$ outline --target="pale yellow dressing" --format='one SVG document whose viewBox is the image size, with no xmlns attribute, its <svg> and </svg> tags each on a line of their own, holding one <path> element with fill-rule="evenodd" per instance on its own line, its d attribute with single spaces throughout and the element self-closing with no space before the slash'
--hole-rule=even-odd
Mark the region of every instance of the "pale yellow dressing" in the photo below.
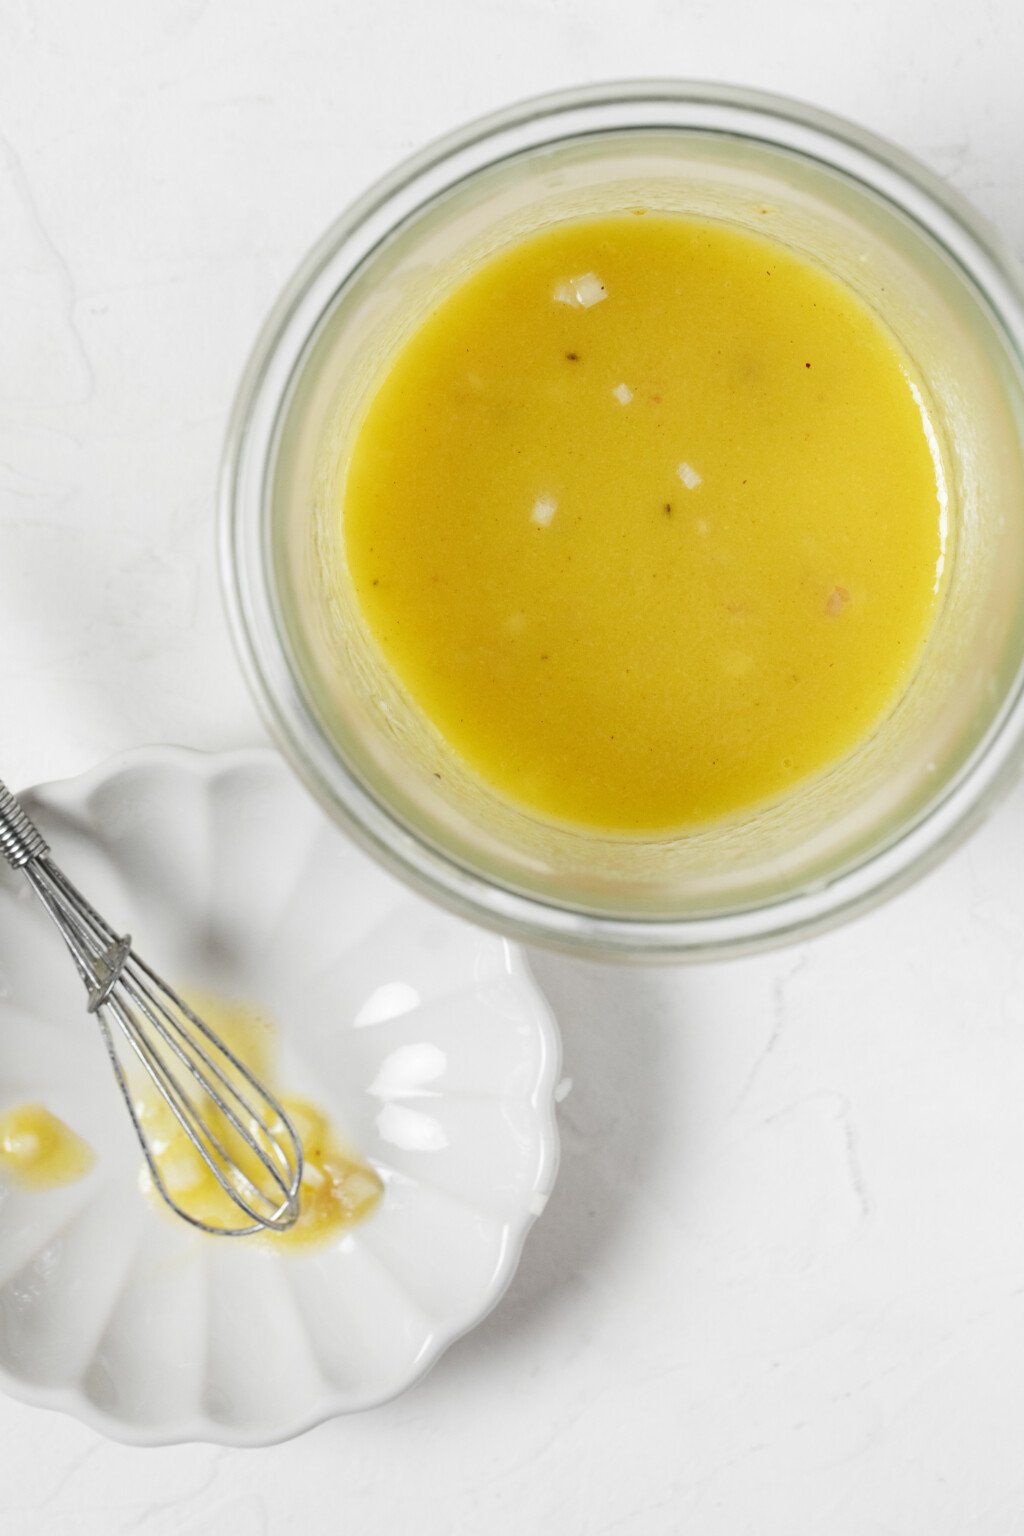
<svg viewBox="0 0 1024 1536">
<path fill-rule="evenodd" d="M 892 337 L 852 291 L 790 250 L 726 226 L 651 213 L 567 224 L 497 254 L 454 291 L 388 365 L 358 434 L 345 480 L 343 513 L 348 566 L 363 615 L 388 667 L 465 763 L 506 796 L 552 818 L 621 833 L 696 825 L 771 799 L 840 758 L 870 733 L 906 688 L 933 618 L 942 568 L 945 505 L 920 380 Z"/>
</svg>

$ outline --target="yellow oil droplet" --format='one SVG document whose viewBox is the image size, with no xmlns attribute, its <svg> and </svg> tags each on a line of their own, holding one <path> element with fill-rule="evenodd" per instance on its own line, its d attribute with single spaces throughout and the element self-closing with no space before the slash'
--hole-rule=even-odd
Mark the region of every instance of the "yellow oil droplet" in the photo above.
<svg viewBox="0 0 1024 1536">
<path fill-rule="evenodd" d="M 73 1182 L 84 1176 L 95 1164 L 95 1155 L 91 1147 L 61 1120 L 39 1103 L 28 1103 L 12 1107 L 0 1115 L 0 1171 L 22 1186 L 37 1189 L 52 1188 Z"/>
</svg>

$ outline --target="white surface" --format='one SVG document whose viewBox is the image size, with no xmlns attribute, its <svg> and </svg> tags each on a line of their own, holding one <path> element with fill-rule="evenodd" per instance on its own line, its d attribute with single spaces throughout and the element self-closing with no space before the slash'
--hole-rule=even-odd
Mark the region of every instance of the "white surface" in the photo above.
<svg viewBox="0 0 1024 1536">
<path fill-rule="evenodd" d="M 1021 873 L 1024 791 L 948 867 L 874 917 L 793 953 L 700 971 L 632 974 L 543 959 L 537 970 L 560 1014 L 572 1092 L 561 1107 L 564 1161 L 559 1184 L 505 1304 L 411 1393 L 384 1410 L 327 1425 L 275 1451 L 126 1450 L 63 1418 L 0 1402 L 0 1528 L 17 1536 L 234 1536 L 358 1532 L 360 1536 L 663 1536 L 1014 1536 L 1024 1525 L 1024 884 Z M 516 96 L 583 79 L 665 71 L 733 79 L 812 98 L 900 141 L 961 187 L 1024 250 L 1019 84 L 1024 18 L 1015 0 L 956 7 L 929 0 L 777 0 L 376 0 L 170 4 L 170 0 L 0 0 L 0 670 L 4 726 L 0 770 L 16 784 L 77 771 L 115 749 L 159 739 L 217 748 L 261 739 L 224 636 L 212 551 L 213 486 L 224 418 L 242 360 L 276 288 L 341 204 L 375 174 L 440 130 Z"/>
<path fill-rule="evenodd" d="M 269 749 L 212 755 L 163 748 L 138 751 L 27 800 L 67 873 L 119 932 L 130 923 L 136 945 L 172 982 L 227 1001 L 255 1004 L 274 1023 L 278 1061 L 270 1087 L 311 1100 L 384 1182 L 381 1200 L 368 1218 L 326 1245 L 276 1254 L 260 1243 L 209 1240 L 138 1194 L 142 1158 L 98 1035 L 85 1018 L 80 983 L 21 875 L 0 870 L 0 1105 L 41 1101 L 89 1143 L 97 1163 L 83 1180 L 41 1194 L 0 1178 L 0 1381 L 29 1403 L 66 1409 L 120 1439 L 146 1445 L 193 1439 L 251 1446 L 282 1439 L 328 1417 L 386 1401 L 421 1376 L 448 1345 L 489 1311 L 512 1278 L 525 1235 L 550 1195 L 558 1156 L 552 1097 L 559 1079 L 559 1040 L 548 1008 L 514 947 L 416 897 L 345 840 Z"/>
</svg>

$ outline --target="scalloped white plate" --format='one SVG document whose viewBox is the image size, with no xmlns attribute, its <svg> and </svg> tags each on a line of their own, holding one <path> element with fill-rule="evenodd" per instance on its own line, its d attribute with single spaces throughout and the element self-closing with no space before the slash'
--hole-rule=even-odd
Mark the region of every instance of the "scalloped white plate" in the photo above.
<svg viewBox="0 0 1024 1536">
<path fill-rule="evenodd" d="M 512 1278 L 526 1232 L 548 1198 L 559 1161 L 553 1102 L 561 1054 L 551 1013 L 513 946 L 442 913 L 405 890 L 341 838 L 270 751 L 210 757 L 172 748 L 129 754 L 88 775 L 25 795 L 68 875 L 167 979 L 259 1005 L 277 1021 L 281 1085 L 324 1104 L 340 1133 L 381 1173 L 386 1189 L 377 1211 L 328 1247 L 280 1254 L 241 1240 L 209 1238 L 155 1208 L 139 1190 L 140 1155 L 74 970 L 57 934 L 20 876 L 0 874 L 0 1106 L 40 1099 L 92 1145 L 98 1162 L 84 1181 L 33 1193 L 0 1183 L 0 1385 L 21 1400 L 68 1411 L 118 1439 L 155 1444 L 189 1439 L 255 1445 L 285 1438 L 336 1414 L 382 1404 L 421 1376 L 447 1345 L 488 1313 Z"/>
</svg>

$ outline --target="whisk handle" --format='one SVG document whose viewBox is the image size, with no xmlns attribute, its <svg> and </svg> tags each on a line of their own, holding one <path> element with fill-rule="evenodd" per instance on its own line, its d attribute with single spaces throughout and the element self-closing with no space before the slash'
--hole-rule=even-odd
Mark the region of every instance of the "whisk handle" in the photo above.
<svg viewBox="0 0 1024 1536">
<path fill-rule="evenodd" d="M 13 869 L 20 869 L 34 860 L 46 856 L 49 852 L 49 847 L 36 826 L 18 801 L 0 780 L 0 854 Z"/>
</svg>

